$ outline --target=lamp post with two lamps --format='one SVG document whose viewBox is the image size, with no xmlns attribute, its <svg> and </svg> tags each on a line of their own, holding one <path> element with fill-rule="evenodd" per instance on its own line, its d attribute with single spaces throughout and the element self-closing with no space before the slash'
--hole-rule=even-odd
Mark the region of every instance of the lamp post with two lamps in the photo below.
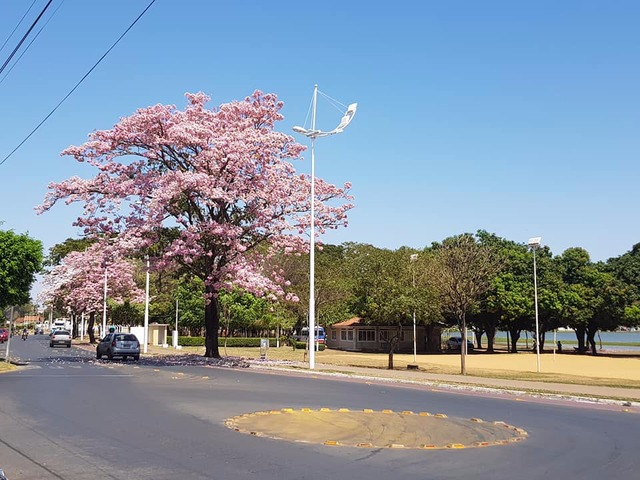
<svg viewBox="0 0 640 480">
<path fill-rule="evenodd" d="M 541 237 L 533 237 L 528 240 L 528 247 L 532 248 L 533 254 L 534 285 L 535 320 L 536 344 L 537 367 L 537 371 L 539 374 L 541 370 L 540 363 L 540 344 L 538 312 L 537 278 L 536 255 L 536 251 L 541 245 Z"/>
<path fill-rule="evenodd" d="M 315 340 L 316 336 L 315 317 L 315 272 L 314 268 L 315 262 L 315 149 L 314 147 L 316 138 L 329 136 L 342 132 L 351 121 L 356 112 L 357 104 L 352 104 L 348 106 L 347 111 L 341 120 L 339 125 L 331 131 L 322 131 L 316 129 L 317 96 L 318 92 L 318 85 L 315 84 L 312 105 L 312 112 L 311 129 L 306 129 L 299 126 L 294 126 L 293 131 L 301 134 L 311 139 L 311 181 L 310 204 L 310 252 L 309 311 L 309 369 L 315 369 Z"/>
</svg>

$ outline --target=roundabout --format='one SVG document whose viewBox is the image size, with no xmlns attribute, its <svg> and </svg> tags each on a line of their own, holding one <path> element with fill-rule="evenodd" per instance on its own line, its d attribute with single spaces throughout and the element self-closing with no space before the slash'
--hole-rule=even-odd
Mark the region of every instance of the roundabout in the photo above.
<svg viewBox="0 0 640 480">
<path fill-rule="evenodd" d="M 486 422 L 478 418 L 465 419 L 459 418 L 451 418 L 444 414 L 438 413 L 383 410 L 376 411 L 369 409 L 355 411 L 344 408 L 334 410 L 326 408 L 316 409 L 305 408 L 299 409 L 284 408 L 280 410 L 261 411 L 236 416 L 225 421 L 227 427 L 241 433 L 278 440 L 335 446 L 379 449 L 384 448 L 413 449 L 458 449 L 507 445 L 524 440 L 528 435 L 525 430 L 502 422 Z"/>
</svg>

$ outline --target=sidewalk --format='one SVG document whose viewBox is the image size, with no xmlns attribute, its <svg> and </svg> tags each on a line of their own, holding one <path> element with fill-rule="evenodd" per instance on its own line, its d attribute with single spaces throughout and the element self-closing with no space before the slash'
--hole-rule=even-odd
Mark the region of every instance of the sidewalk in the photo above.
<svg viewBox="0 0 640 480">
<path fill-rule="evenodd" d="M 513 394 L 522 394 L 543 396 L 568 397 L 578 400 L 600 403 L 619 404 L 623 406 L 635 406 L 640 407 L 640 389 L 543 382 L 512 380 L 462 375 L 435 374 L 414 370 L 388 370 L 351 366 L 341 366 L 329 364 L 317 364 L 313 371 L 291 366 L 282 365 L 266 364 L 261 367 L 258 360 L 251 364 L 261 368 L 293 371 L 310 375 L 337 375 L 373 381 L 381 381 L 427 385 L 438 387 L 475 390 L 495 391 Z"/>
</svg>

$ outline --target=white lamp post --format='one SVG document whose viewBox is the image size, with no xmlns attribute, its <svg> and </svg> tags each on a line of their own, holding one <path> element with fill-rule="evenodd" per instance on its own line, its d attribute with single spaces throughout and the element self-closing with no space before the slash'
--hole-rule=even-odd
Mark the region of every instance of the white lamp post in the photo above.
<svg viewBox="0 0 640 480">
<path fill-rule="evenodd" d="M 341 133 L 344 129 L 351 121 L 356 112 L 357 104 L 353 104 L 349 105 L 347 111 L 336 128 L 330 131 L 326 131 L 316 130 L 316 121 L 317 103 L 318 85 L 314 85 L 312 123 L 310 130 L 295 125 L 292 130 L 311 139 L 311 188 L 310 199 L 311 203 L 310 210 L 311 221 L 310 228 L 310 255 L 309 306 L 309 369 L 315 369 L 315 336 L 315 270 L 314 266 L 315 262 L 315 155 L 314 142 L 316 138 Z"/>
<path fill-rule="evenodd" d="M 147 354 L 148 350 L 148 331 L 149 309 L 149 267 L 150 269 L 149 257 L 150 256 L 146 255 L 146 276 L 145 299 L 144 326 L 143 339 L 143 353 Z"/>
<path fill-rule="evenodd" d="M 107 282 L 108 278 L 107 273 L 107 263 L 105 260 L 104 268 L 105 266 L 104 277 L 104 286 L 103 309 L 103 318 L 102 327 L 101 338 L 106 334 L 106 330 L 107 308 Z"/>
<path fill-rule="evenodd" d="M 416 357 L 417 355 L 416 338 L 416 314 L 415 307 L 414 305 L 413 314 L 413 359 L 414 365 L 417 361 Z M 415 269 L 412 265 L 412 285 L 415 290 Z M 418 258 L 418 254 L 411 254 L 410 257 L 410 262 L 413 264 Z"/>
<path fill-rule="evenodd" d="M 538 306 L 537 283 L 536 256 L 536 250 L 540 248 L 541 242 L 541 237 L 534 237 L 529 239 L 528 246 L 532 249 L 533 253 L 534 281 L 534 292 L 535 314 L 536 342 L 537 370 L 538 374 L 541 370 L 540 365 L 540 347 L 539 343 L 540 338 L 539 333 Z"/>
</svg>

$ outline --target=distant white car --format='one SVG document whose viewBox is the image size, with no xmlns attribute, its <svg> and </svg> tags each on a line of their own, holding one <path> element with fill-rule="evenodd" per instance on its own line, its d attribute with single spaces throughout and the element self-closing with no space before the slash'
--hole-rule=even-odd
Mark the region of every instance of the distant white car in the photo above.
<svg viewBox="0 0 640 480">
<path fill-rule="evenodd" d="M 50 339 L 50 347 L 54 347 L 57 345 L 63 345 L 70 349 L 71 345 L 71 334 L 68 330 L 56 330 L 51 334 Z"/>
<path fill-rule="evenodd" d="M 462 345 L 462 338 L 460 337 L 451 337 L 446 341 L 446 346 L 448 350 L 460 350 Z M 467 340 L 467 351 L 473 351 L 474 347 L 473 343 L 471 341 Z"/>
</svg>

